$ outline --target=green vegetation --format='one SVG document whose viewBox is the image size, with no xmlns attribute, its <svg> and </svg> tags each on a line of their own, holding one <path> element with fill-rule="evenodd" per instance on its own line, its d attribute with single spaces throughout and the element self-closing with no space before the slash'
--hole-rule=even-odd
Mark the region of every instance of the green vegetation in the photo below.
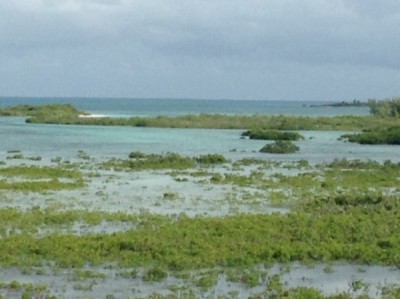
<svg viewBox="0 0 400 299">
<path fill-rule="evenodd" d="M 82 174 L 75 170 L 58 167 L 19 166 L 15 166 L 13 167 L 4 167 L 0 168 L 0 190 L 28 191 L 33 192 L 42 192 L 50 190 L 77 189 L 84 186 L 84 180 Z"/>
<path fill-rule="evenodd" d="M 73 120 L 79 117 L 80 112 L 70 104 L 60 105 L 62 104 L 53 104 L 49 105 L 38 106 L 30 105 L 21 105 L 9 107 L 4 108 L 0 109 L 0 116 L 18 116 L 29 117 L 27 121 L 30 122 L 30 119 L 41 120 L 45 123 L 52 123 L 58 121 L 65 123 Z"/>
<path fill-rule="evenodd" d="M 129 154 L 129 160 L 119 159 L 112 159 L 104 163 L 103 164 L 103 168 L 107 169 L 122 170 L 133 170 L 137 171 L 144 170 L 150 170 L 173 169 L 173 170 L 180 169 L 186 169 L 194 167 L 195 161 L 191 158 L 182 156 L 178 154 L 174 153 L 167 153 L 163 155 L 159 154 L 146 154 L 135 151 Z"/>
<path fill-rule="evenodd" d="M 11 150 L 7 151 L 7 155 L 8 154 L 6 158 L 7 160 L 16 159 L 22 160 L 23 159 L 34 161 L 41 161 L 42 159 L 43 158 L 39 156 L 33 157 L 25 157 L 21 151 L 17 150 Z"/>
<path fill-rule="evenodd" d="M 78 223 L 91 226 L 98 225 L 104 221 L 111 223 L 131 223 L 133 227 L 141 228 L 150 227 L 154 224 L 159 225 L 172 221 L 170 218 L 161 216 L 153 217 L 145 213 L 137 215 L 122 213 L 91 212 L 75 210 L 65 211 L 59 211 L 54 208 L 41 209 L 37 207 L 23 211 L 16 208 L 0 208 L 0 236 L 5 237 L 17 234 L 31 234 L 35 235 L 39 231 L 48 229 L 48 234 L 57 233 L 60 229 L 69 230 L 73 225 Z"/>
<path fill-rule="evenodd" d="M 154 117 L 143 117 L 121 118 L 99 117 L 92 118 L 88 117 L 80 117 L 86 113 L 81 112 L 69 104 L 65 105 L 47 105 L 41 106 L 23 105 L 4 108 L 0 110 L 0 116 L 26 116 L 29 123 L 62 124 L 93 125 L 116 126 L 157 127 L 184 128 L 241 129 L 247 129 L 251 128 L 254 132 L 262 130 L 289 130 L 293 131 L 304 130 L 325 130 L 348 131 L 359 131 L 364 129 L 372 131 L 379 128 L 383 129 L 392 126 L 400 125 L 400 117 L 392 117 L 398 115 L 399 108 L 399 99 L 394 99 L 389 101 L 375 101 L 371 100 L 369 103 L 371 110 L 372 116 L 346 116 L 324 117 L 291 116 L 243 115 L 215 115 L 211 114 L 189 115 L 184 115 L 173 117 L 160 116 Z M 295 138 L 293 137 L 281 137 L 284 138 Z"/>
<path fill-rule="evenodd" d="M 368 102 L 363 102 L 354 99 L 353 101 L 349 102 L 350 101 L 345 101 L 330 103 L 326 104 L 314 105 L 310 105 L 310 107 L 368 107 L 370 106 Z"/>
<path fill-rule="evenodd" d="M 45 285 L 34 285 L 30 283 L 19 283 L 18 281 L 14 280 L 8 283 L 4 282 L 0 282 L 0 290 L 6 290 L 10 293 L 14 293 L 14 295 L 15 295 L 19 294 L 21 299 L 37 298 L 41 298 L 56 299 L 57 297 L 50 295 L 49 291 Z M 0 295 L 0 298 L 6 298 L 4 297 Z"/>
<path fill-rule="evenodd" d="M 92 271 L 90 270 L 84 270 L 79 269 L 75 270 L 71 278 L 69 278 L 73 281 L 83 281 L 91 279 L 102 279 L 106 278 L 106 275 L 104 273 Z"/>
<path fill-rule="evenodd" d="M 191 279 L 192 286 L 207 290 L 216 285 L 219 274 L 225 273 L 228 281 L 240 283 L 250 288 L 263 284 L 267 287 L 258 296 L 271 296 L 276 293 L 279 298 L 349 298 L 364 295 L 363 290 L 366 286 L 360 281 L 351 282 L 352 291 L 341 293 L 339 297 L 326 297 L 318 290 L 310 288 L 286 288 L 278 278 L 254 267 L 261 264 L 288 263 L 296 261 L 308 264 L 318 262 L 327 263 L 325 273 L 331 273 L 335 262 L 400 266 L 400 239 L 399 194 L 400 163 L 351 160 L 337 160 L 322 165 L 311 166 L 305 161 L 289 163 L 250 159 L 245 159 L 230 164 L 226 158 L 215 153 L 192 158 L 170 153 L 160 155 L 132 152 L 129 159 L 108 161 L 108 167 L 132 170 L 173 170 L 173 176 L 203 176 L 207 184 L 228 184 L 239 187 L 256 189 L 260 194 L 255 196 L 262 200 L 268 200 L 273 194 L 277 204 L 291 209 L 288 213 L 258 214 L 235 214 L 221 218 L 205 216 L 190 218 L 182 214 L 169 217 L 142 213 L 134 215 L 122 212 L 109 213 L 79 210 L 60 211 L 55 208 L 44 209 L 37 207 L 25 210 L 18 208 L 0 208 L 0 267 L 5 268 L 17 267 L 30 274 L 36 268 L 48 266 L 75 269 L 71 277 L 75 290 L 90 291 L 97 280 L 105 279 L 105 274 L 83 268 L 92 265 L 114 265 L 119 268 L 119 275 L 128 279 L 138 277 L 137 269 L 144 268 L 141 277 L 146 282 L 162 281 L 171 273 L 184 273 L 196 269 L 201 273 Z M 17 166 L 0 168 L 0 177 L 9 184 L 52 182 L 57 179 L 62 183 L 83 184 L 83 174 L 72 165 L 53 167 Z M 129 223 L 133 229 L 125 231 L 90 233 L 78 234 L 70 229 L 75 225 L 96 226 L 105 221 L 111 223 Z M 58 190 L 57 188 L 32 185 L 24 189 L 15 184 L 11 190 Z M 181 197 L 179 193 L 169 191 L 163 193 L 161 200 L 176 201 Z M 397 298 L 399 287 L 381 289 L 388 296 L 383 298 Z M 294 169 L 294 173 L 286 175 L 278 172 L 266 172 L 275 168 Z M 215 172 L 212 166 L 224 163 L 225 173 Z M 242 175 L 236 169 L 249 167 L 250 172 Z M 79 152 L 84 160 L 87 154 Z M 197 172 L 188 170 L 197 167 Z M 10 288 L 8 282 L 4 288 Z"/>
<path fill-rule="evenodd" d="M 77 153 L 83 173 L 76 166 L 61 164 L 62 157 L 52 158 L 53 166 L 0 166 L 0 192 L 5 198 L 14 191 L 39 192 L 66 190 L 85 187 L 84 171 L 90 169 L 87 178 L 99 177 L 101 169 L 132 171 L 150 170 L 172 176 L 177 181 L 227 189 L 232 186 L 232 194 L 226 195 L 224 204 L 235 206 L 232 199 L 251 200 L 285 208 L 285 213 L 257 214 L 234 212 L 224 217 L 199 216 L 190 218 L 183 214 L 166 217 L 146 213 L 132 214 L 121 212 L 108 213 L 95 211 L 77 210 L 60 211 L 56 208 L 8 208 L 6 199 L 0 210 L 0 268 L 18 267 L 28 274 L 39 267 L 48 267 L 74 269 L 71 279 L 76 290 L 91 290 L 96 279 L 105 279 L 105 274 L 85 269 L 92 265 L 112 265 L 119 268 L 120 277 L 132 279 L 143 273 L 141 278 L 148 282 L 162 281 L 172 273 L 180 275 L 196 269 L 201 273 L 192 279 L 192 285 L 207 290 L 216 285 L 220 273 L 225 273 L 228 281 L 240 283 L 250 288 L 264 284 L 266 289 L 250 298 L 369 298 L 364 291 L 368 286 L 358 279 L 349 283 L 350 291 L 326 297 L 321 291 L 311 288 L 286 288 L 277 276 L 268 276 L 267 272 L 255 268 L 259 264 L 290 263 L 296 261 L 304 263 L 326 262 L 325 273 L 331 273 L 336 262 L 400 266 L 400 219 L 398 213 L 400 206 L 400 163 L 350 160 L 336 160 L 330 163 L 312 166 L 305 160 L 294 163 L 276 162 L 249 158 L 232 163 L 222 155 L 210 154 L 197 157 L 186 157 L 175 153 L 151 154 L 133 151 L 127 159 L 112 159 L 98 165 L 84 150 Z M 120 119 L 106 118 L 81 118 L 78 111 L 69 105 L 61 106 L 53 105 L 40 107 L 24 106 L 1 109 L 0 115 L 28 116 L 27 122 L 78 124 L 241 129 L 252 128 L 241 135 L 254 139 L 272 139 L 276 141 L 261 150 L 271 152 L 294 152 L 300 149 L 290 141 L 302 139 L 301 134 L 277 130 L 357 130 L 364 129 L 364 133 L 342 136 L 352 142 L 375 144 L 400 144 L 400 124 L 398 98 L 387 102 L 370 102 L 372 117 L 318 117 L 197 115 L 166 117 Z M 111 232 L 76 233 L 71 229 L 76 225 L 91 227 L 105 222 L 129 224 L 131 229 Z M 0 284 L 0 289 L 17 290 L 23 298 L 46 296 L 49 292 L 44 288 L 36 288 L 13 281 Z M 158 193 L 159 202 L 178 204 L 182 195 L 171 188 Z M 382 287 L 382 298 L 399 298 L 399 286 Z M 27 158 L 18 150 L 10 150 L 6 159 L 27 159 L 40 161 L 40 157 Z M 182 288 L 175 286 L 181 297 L 191 297 Z M 105 182 L 95 196 L 100 196 L 106 188 Z M 148 298 L 165 298 L 155 293 Z M 288 174 L 281 169 L 294 170 Z"/>
<path fill-rule="evenodd" d="M 167 278 L 168 274 L 166 270 L 159 266 L 158 267 L 154 267 L 149 269 L 144 273 L 143 278 L 144 281 L 148 281 L 151 282 L 156 281 L 160 281 L 166 278 Z"/>
<path fill-rule="evenodd" d="M 223 155 L 217 154 L 210 154 L 206 155 L 202 155 L 198 157 L 194 158 L 197 163 L 202 164 L 210 165 L 221 164 L 227 163 L 228 161 Z"/>
<path fill-rule="evenodd" d="M 143 159 L 147 158 L 147 155 L 139 151 L 133 151 L 135 152 L 131 152 L 129 155 L 129 158 L 134 159 Z"/>
<path fill-rule="evenodd" d="M 368 131 L 358 134 L 350 134 L 342 135 L 340 138 L 351 142 L 355 142 L 361 144 L 383 144 L 396 145 L 400 145 L 400 126 L 394 126 L 396 127 L 391 127 L 387 129 L 381 129 L 372 131 Z"/>
<path fill-rule="evenodd" d="M 258 129 L 256 130 L 249 130 L 242 133 L 243 138 L 244 137 L 249 137 L 250 139 L 265 140 L 279 140 L 296 141 L 304 139 L 302 135 L 297 132 L 292 132 L 273 130 L 264 130 Z"/>
<path fill-rule="evenodd" d="M 218 273 L 215 271 L 207 271 L 207 272 L 201 275 L 196 284 L 197 286 L 202 288 L 204 289 L 208 289 L 216 285 L 218 280 Z"/>
<path fill-rule="evenodd" d="M 380 101 L 374 100 L 370 100 L 368 103 L 370 107 L 371 114 L 381 117 L 398 118 L 399 118 L 400 114 L 400 98 L 394 98 L 392 99 L 384 100 Z"/>
<path fill-rule="evenodd" d="M 0 249 L 3 254 L 0 258 L 0 265 L 7 267 L 36 265 L 52 261 L 61 267 L 81 267 L 87 263 L 96 265 L 109 262 L 118 262 L 121 267 L 132 267 L 156 265 L 172 270 L 204 268 L 219 266 L 235 267 L 240 266 L 249 266 L 264 262 L 317 261 L 327 262 L 343 260 L 354 263 L 399 265 L 400 237 L 397 233 L 400 226 L 398 214 L 399 202 L 392 198 L 385 198 L 378 202 L 367 205 L 359 202 L 344 206 L 333 201 L 326 203 L 330 209 L 323 208 L 315 201 L 311 203 L 302 211 L 285 215 L 280 214 L 264 215 L 240 215 L 221 218 L 181 218 L 173 222 L 155 222 L 151 225 L 131 231 L 108 234 L 91 234 L 83 236 L 77 236 L 69 234 L 55 234 L 39 237 L 24 233 L 14 234 L 3 238 L 0 244 Z"/>
<path fill-rule="evenodd" d="M 326 295 L 320 290 L 309 287 L 287 287 L 278 275 L 272 275 L 267 277 L 265 283 L 266 285 L 264 290 L 260 292 L 256 292 L 249 296 L 248 299 L 259 299 L 263 298 L 278 299 L 350 299 L 398 299 L 400 294 L 400 289 L 398 285 L 392 285 L 387 288 L 383 287 L 379 288 L 381 293 L 370 296 L 368 293 L 370 285 L 362 281 L 356 280 L 350 283 L 349 290 L 344 291 L 331 295 Z M 201 298 L 210 298 L 203 296 L 196 296 L 192 289 L 188 288 L 173 286 L 171 294 L 164 295 L 157 292 L 145 297 L 139 297 L 142 299 L 169 299 L 188 298 L 192 299 Z M 218 299 L 237 299 L 241 298 L 238 292 L 234 291 L 229 293 L 226 295 L 218 295 Z"/>
<path fill-rule="evenodd" d="M 233 116 L 225 115 L 200 114 L 202 115 L 187 115 L 172 117 L 161 116 L 155 117 L 110 118 L 83 118 L 75 115 L 75 116 L 61 118 L 51 117 L 31 117 L 27 119 L 28 122 L 35 123 L 71 124 L 84 125 L 124 126 L 145 127 L 193 128 L 224 129 L 238 129 L 259 128 L 267 130 L 332 130 L 343 131 L 360 130 L 364 128 L 371 129 L 378 127 L 387 127 L 393 125 L 393 120 L 371 116 L 362 117 L 358 116 L 315 117 L 283 116 L 251 115 L 235 115 Z M 400 124 L 400 120 L 395 119 L 396 124 Z"/>
<path fill-rule="evenodd" d="M 250 187 L 257 188 L 261 191 L 268 192 L 268 197 L 274 206 L 289 207 L 297 209 L 306 207 L 311 202 L 317 201 L 320 206 L 329 209 L 330 207 L 329 203 L 334 199 L 339 203 L 344 197 L 347 200 L 368 203 L 366 202 L 380 201 L 383 197 L 388 196 L 398 197 L 400 189 L 396 187 L 400 178 L 400 163 L 393 163 L 388 161 L 383 164 L 371 161 L 367 162 L 356 160 L 350 160 L 342 159 L 326 164 L 317 165 L 312 168 L 303 163 L 299 162 L 296 169 L 303 169 L 303 171 L 296 175 L 284 175 L 280 173 L 276 173 L 271 175 L 266 175 L 264 170 L 272 167 L 264 161 L 253 161 L 260 167 L 248 175 L 230 174 L 228 173 L 223 175 L 217 174 L 210 179 L 210 182 L 217 184 L 229 184 L 244 187 Z"/>
<path fill-rule="evenodd" d="M 328 262 L 345 261 L 353 263 L 399 265 L 400 238 L 397 233 L 400 227 L 398 212 L 400 206 L 398 190 L 393 190 L 399 180 L 400 164 L 389 162 L 384 163 L 341 160 L 337 160 L 331 163 L 317 166 L 312 170 L 293 176 L 285 176 L 278 173 L 270 176 L 258 169 L 247 176 L 229 174 L 221 175 L 217 183 L 224 183 L 270 191 L 286 190 L 285 199 L 292 210 L 287 214 L 256 215 L 242 214 L 222 218 L 208 217 L 189 218 L 184 216 L 170 218 L 146 214 L 132 215 L 121 213 L 106 213 L 77 211 L 59 212 L 50 209 L 44 210 L 36 208 L 24 212 L 17 209 L 0 209 L 0 226 L 2 234 L 0 265 L 4 267 L 27 267 L 45 264 L 51 261 L 61 267 L 80 267 L 88 263 L 94 265 L 115 262 L 124 267 L 151 267 L 145 279 L 154 280 L 165 276 L 161 272 L 216 267 L 247 267 L 262 263 L 269 263 L 298 261 L 305 262 Z M 77 235 L 49 230 L 47 234 L 38 236 L 35 232 L 46 228 L 67 227 L 79 222 L 95 225 L 102 221 L 118 221 L 131 222 L 136 229 L 122 232 Z M 260 275 L 254 272 L 244 272 L 239 280 L 252 286 Z M 8 173 L 19 172 L 19 169 L 9 168 Z M 269 167 L 268 163 L 264 165 L 254 160 L 255 165 Z M 201 283 L 208 284 L 205 279 Z"/>
<path fill-rule="evenodd" d="M 260 284 L 261 282 L 261 277 L 266 275 L 264 274 L 266 273 L 262 273 L 258 270 L 250 269 L 240 269 L 235 268 L 231 269 L 228 269 L 226 272 L 227 277 L 227 281 L 235 282 L 239 282 L 245 284 L 249 287 L 254 287 Z"/>
<path fill-rule="evenodd" d="M 147 154 L 137 151 L 129 153 L 129 160 L 123 159 L 111 159 L 102 164 L 103 169 L 126 170 L 133 170 L 137 171 L 146 170 L 160 170 L 164 169 L 177 170 L 181 170 L 193 168 L 198 164 L 207 166 L 223 164 L 229 162 L 224 156 L 217 154 L 210 154 L 192 158 L 183 156 L 176 153 L 156 154 Z"/>
<path fill-rule="evenodd" d="M 266 153 L 285 154 L 298 152 L 300 148 L 296 145 L 290 141 L 278 140 L 272 143 L 268 144 L 266 144 L 261 150 L 260 148 L 260 152 Z"/>
</svg>

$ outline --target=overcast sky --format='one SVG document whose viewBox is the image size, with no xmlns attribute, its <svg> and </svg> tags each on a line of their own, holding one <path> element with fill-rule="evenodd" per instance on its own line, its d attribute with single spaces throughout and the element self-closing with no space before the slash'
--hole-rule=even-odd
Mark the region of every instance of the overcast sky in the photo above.
<svg viewBox="0 0 400 299">
<path fill-rule="evenodd" d="M 400 96 L 400 0 L 146 0 L 1 0 L 0 5 L 0 96 L 51 96 L 179 98 L 282 100 L 349 100 Z"/>
</svg>

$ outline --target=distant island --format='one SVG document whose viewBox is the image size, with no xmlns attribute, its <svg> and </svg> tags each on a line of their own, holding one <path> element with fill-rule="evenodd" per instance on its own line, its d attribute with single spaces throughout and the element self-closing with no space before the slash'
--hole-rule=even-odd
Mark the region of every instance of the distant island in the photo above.
<svg viewBox="0 0 400 299">
<path fill-rule="evenodd" d="M 367 102 L 363 102 L 358 100 L 354 100 L 350 102 L 344 101 L 331 103 L 314 105 L 310 105 L 310 107 L 369 107 L 369 103 Z"/>
</svg>

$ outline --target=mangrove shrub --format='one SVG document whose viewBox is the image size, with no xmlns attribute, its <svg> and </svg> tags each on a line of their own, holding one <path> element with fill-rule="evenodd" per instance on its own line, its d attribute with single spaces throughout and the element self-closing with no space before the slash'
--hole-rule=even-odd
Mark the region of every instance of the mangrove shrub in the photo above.
<svg viewBox="0 0 400 299">
<path fill-rule="evenodd" d="M 273 153 L 282 154 L 293 153 L 299 151 L 299 147 L 292 142 L 290 141 L 289 141 L 278 140 L 274 142 L 266 145 L 260 150 L 260 152 L 267 153 Z"/>
<path fill-rule="evenodd" d="M 254 130 L 248 130 L 242 133 L 241 137 L 249 137 L 250 139 L 263 140 L 280 140 L 295 141 L 300 140 L 305 138 L 302 135 L 297 132 L 282 131 L 276 130 L 267 130 L 258 129 Z"/>
</svg>

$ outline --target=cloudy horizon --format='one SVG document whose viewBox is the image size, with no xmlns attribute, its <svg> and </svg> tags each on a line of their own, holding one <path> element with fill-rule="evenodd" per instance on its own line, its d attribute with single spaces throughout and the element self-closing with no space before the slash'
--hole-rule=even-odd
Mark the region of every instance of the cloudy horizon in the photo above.
<svg viewBox="0 0 400 299">
<path fill-rule="evenodd" d="M 0 3 L 0 96 L 170 98 L 281 100 L 328 100 L 332 101 L 378 99 L 400 96 L 400 0 L 387 0 L 383 2 L 368 0 L 249 0 L 245 1 L 219 0 L 176 1 L 172 0 L 134 1 L 124 0 L 16 0 Z"/>
</svg>

